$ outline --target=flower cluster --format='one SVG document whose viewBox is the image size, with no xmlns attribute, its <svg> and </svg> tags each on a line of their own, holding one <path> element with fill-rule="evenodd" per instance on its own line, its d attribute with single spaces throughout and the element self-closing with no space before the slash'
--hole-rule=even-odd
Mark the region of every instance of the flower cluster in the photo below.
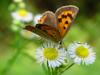
<svg viewBox="0 0 100 75">
<path fill-rule="evenodd" d="M 34 24 L 34 26 L 37 22 L 39 18 L 40 20 L 41 14 L 38 14 L 33 16 L 32 12 L 30 12 L 30 11 L 26 9 L 26 3 L 25 5 L 24 0 L 13 0 L 13 3 L 9 6 L 9 10 L 11 11 L 12 20 L 11 29 L 16 32 L 19 32 L 21 35 L 22 36 L 25 38 L 29 39 L 33 39 L 34 37 L 38 37 L 36 35 L 31 32 L 24 30 L 23 27 L 28 24 Z"/>
<path fill-rule="evenodd" d="M 23 0 L 13 0 L 14 2 L 10 7 L 11 10 L 9 10 L 13 13 L 11 14 L 13 19 L 21 22 L 29 22 L 33 20 L 33 14 L 26 9 L 26 6 Z M 12 5 L 13 5 L 13 6 L 12 7 Z"/>
<path fill-rule="evenodd" d="M 71 44 L 66 48 L 64 48 L 61 44 L 57 44 L 52 42 L 48 42 L 44 44 L 43 43 L 42 47 L 41 47 L 36 50 L 36 58 L 37 62 L 43 65 L 44 63 L 44 65 L 47 64 L 46 66 L 50 67 L 49 68 L 49 70 L 53 68 L 53 71 L 60 75 L 58 72 L 59 68 L 61 71 L 61 72 L 61 74 L 66 67 L 69 69 L 69 66 L 70 68 L 73 64 L 86 65 L 92 64 L 95 60 L 96 58 L 95 52 L 94 52 L 92 47 L 91 47 L 86 43 L 74 42 Z M 61 69 L 61 66 L 63 66 L 65 67 L 62 67 L 62 71 Z M 68 65 L 69 64 L 71 65 Z"/>
</svg>

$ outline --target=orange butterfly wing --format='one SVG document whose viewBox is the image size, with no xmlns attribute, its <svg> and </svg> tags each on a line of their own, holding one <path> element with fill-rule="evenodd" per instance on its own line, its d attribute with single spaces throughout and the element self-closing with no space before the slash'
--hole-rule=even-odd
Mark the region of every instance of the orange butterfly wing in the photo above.
<svg viewBox="0 0 100 75">
<path fill-rule="evenodd" d="M 50 11 L 45 11 L 47 12 L 43 13 L 43 15 L 38 22 L 38 25 L 37 23 L 36 28 L 42 31 L 46 34 L 47 34 L 47 35 L 49 38 L 50 39 L 57 42 L 60 41 L 61 37 L 59 32 L 56 27 L 57 27 L 57 21 L 54 13 Z"/>
<path fill-rule="evenodd" d="M 57 21 L 54 13 L 50 11 L 45 11 L 47 12 L 43 13 L 43 15 L 38 22 L 38 24 L 44 24 L 49 25 L 55 28 L 57 25 Z"/>
<path fill-rule="evenodd" d="M 62 38 L 63 40 L 63 38 L 68 31 L 71 25 L 75 18 L 77 14 L 79 9 L 78 8 L 78 7 L 70 5 L 68 6 L 64 6 L 58 9 L 55 14 L 56 15 L 57 23 L 57 28 L 59 31 Z"/>
<path fill-rule="evenodd" d="M 65 35 L 68 31 L 71 25 L 71 24 L 75 18 L 78 11 L 78 8 L 74 6 L 64 6 L 60 8 L 56 11 L 55 15 L 54 13 L 49 11 L 45 12 L 39 21 L 39 24 L 36 25 L 36 27 L 30 26 L 30 25 L 25 27 L 25 29 L 35 33 L 41 36 L 42 37 L 47 38 L 48 40 L 48 38 L 54 41 L 54 42 L 58 42 L 62 40 Z"/>
<path fill-rule="evenodd" d="M 59 42 L 61 38 L 59 31 L 54 28 L 51 26 L 43 24 L 37 24 L 36 27 L 29 25 L 24 28 L 25 29 L 27 30 L 35 33 L 42 37 L 49 39 L 50 39 L 55 42 Z"/>
</svg>

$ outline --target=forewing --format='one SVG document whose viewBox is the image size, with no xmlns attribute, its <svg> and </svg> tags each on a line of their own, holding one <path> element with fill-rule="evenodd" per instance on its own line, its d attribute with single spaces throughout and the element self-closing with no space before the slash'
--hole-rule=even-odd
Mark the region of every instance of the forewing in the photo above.
<svg viewBox="0 0 100 75">
<path fill-rule="evenodd" d="M 76 16 L 79 10 L 79 8 L 75 6 L 69 5 L 70 6 L 65 6 L 61 7 L 56 11 L 55 16 L 56 14 L 57 24 L 57 28 L 59 31 L 62 39 L 68 31 L 70 27 Z"/>
</svg>

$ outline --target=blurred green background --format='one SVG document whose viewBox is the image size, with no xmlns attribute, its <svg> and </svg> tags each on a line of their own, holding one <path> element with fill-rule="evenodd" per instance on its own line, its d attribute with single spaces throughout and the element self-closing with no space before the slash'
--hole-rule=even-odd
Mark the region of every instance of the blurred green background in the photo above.
<svg viewBox="0 0 100 75">
<path fill-rule="evenodd" d="M 88 42 L 92 47 L 93 45 L 95 52 L 96 50 L 96 60 L 94 64 L 87 66 L 83 66 L 75 65 L 64 73 L 63 75 L 99 75 L 100 73 L 100 0 L 23 0 L 26 5 L 26 9 L 32 12 L 35 17 L 35 14 L 40 14 L 48 10 L 55 12 L 57 8 L 58 8 L 64 5 L 76 5 L 80 10 L 76 19 L 74 23 L 69 32 L 64 39 L 65 41 L 63 42 L 67 45 L 66 46 L 74 41 Z M 20 30 L 16 32 L 11 29 L 12 20 L 11 13 L 9 10 L 10 5 L 13 3 L 13 0 L 0 0 L 0 75 L 44 75 L 44 72 L 42 68 L 39 64 L 37 64 L 34 58 L 35 53 L 35 49 L 38 48 L 41 43 L 39 40 L 33 39 L 27 39 L 21 36 L 21 34 L 19 34 Z"/>
</svg>

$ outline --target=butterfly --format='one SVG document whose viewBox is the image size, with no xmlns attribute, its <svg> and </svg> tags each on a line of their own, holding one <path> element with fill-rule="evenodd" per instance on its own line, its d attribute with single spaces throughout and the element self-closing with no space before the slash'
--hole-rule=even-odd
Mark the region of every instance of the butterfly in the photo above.
<svg viewBox="0 0 100 75">
<path fill-rule="evenodd" d="M 71 5 L 67 5 L 69 6 L 63 6 L 57 9 L 55 13 L 54 13 L 51 11 L 47 11 L 44 13 L 43 14 L 43 15 L 38 22 L 39 23 L 35 25 L 37 26 L 33 26 L 31 25 L 25 26 L 24 30 L 25 29 L 29 31 L 33 32 L 40 36 L 44 38 L 49 39 L 55 42 L 59 42 L 63 40 L 64 36 L 66 35 L 69 30 L 69 29 L 71 26 L 79 10 L 79 8 L 75 6 Z"/>
</svg>

